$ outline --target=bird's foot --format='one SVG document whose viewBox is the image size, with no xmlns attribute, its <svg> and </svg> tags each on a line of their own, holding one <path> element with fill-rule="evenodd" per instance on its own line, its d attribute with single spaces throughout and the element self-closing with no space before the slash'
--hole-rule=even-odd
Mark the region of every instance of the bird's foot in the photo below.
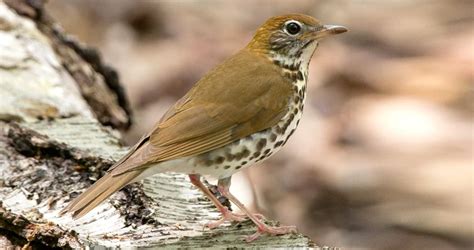
<svg viewBox="0 0 474 250">
<path fill-rule="evenodd" d="M 258 225 L 258 227 L 257 232 L 253 234 L 246 237 L 245 238 L 246 242 L 251 242 L 257 239 L 262 235 L 264 234 L 275 235 L 282 235 L 287 234 L 294 233 L 298 232 L 295 226 L 277 226 L 279 227 L 268 226 L 264 224 L 261 225 Z"/>
<path fill-rule="evenodd" d="M 244 221 L 248 219 L 248 215 L 240 213 L 235 213 L 228 210 L 226 210 L 222 212 L 222 218 L 216 221 L 212 222 L 208 222 L 205 226 L 211 229 L 218 227 L 225 222 L 229 221 L 230 222 L 240 222 Z M 254 214 L 254 216 L 260 220 L 264 220 L 265 219 L 264 215 L 260 214 Z"/>
</svg>

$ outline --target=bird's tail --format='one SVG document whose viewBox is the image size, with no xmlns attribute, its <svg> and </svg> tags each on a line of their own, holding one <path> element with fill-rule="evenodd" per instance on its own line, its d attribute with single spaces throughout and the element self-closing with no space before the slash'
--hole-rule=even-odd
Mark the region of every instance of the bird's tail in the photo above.
<svg viewBox="0 0 474 250">
<path fill-rule="evenodd" d="M 64 208 L 60 213 L 62 215 L 66 213 L 72 213 L 73 218 L 79 218 L 86 214 L 93 209 L 103 201 L 120 189 L 131 182 L 139 175 L 141 171 L 132 171 L 130 172 L 126 172 L 122 174 L 113 176 L 113 174 L 109 172 L 97 181 L 83 193 L 77 197 Z"/>
</svg>

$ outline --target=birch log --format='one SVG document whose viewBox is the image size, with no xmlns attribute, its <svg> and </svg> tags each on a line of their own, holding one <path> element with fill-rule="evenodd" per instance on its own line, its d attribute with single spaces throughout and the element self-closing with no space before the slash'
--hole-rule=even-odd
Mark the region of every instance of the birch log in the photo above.
<svg viewBox="0 0 474 250">
<path fill-rule="evenodd" d="M 0 0 L 0 248 L 24 246 L 41 248 L 46 247 L 76 248 L 93 247 L 191 247 L 195 248 L 214 247 L 316 247 L 308 238 L 300 234 L 275 237 L 264 237 L 250 244 L 242 241 L 243 237 L 254 232 L 255 228 L 250 221 L 224 226 L 213 230 L 203 229 L 203 222 L 218 219 L 219 215 L 210 202 L 201 195 L 182 174 L 160 174 L 124 188 L 86 216 L 78 220 L 58 216 L 58 212 L 70 201 L 101 176 L 108 167 L 127 151 L 120 143 L 120 135 L 114 128 L 127 128 L 130 124 L 130 111 L 117 77 L 112 69 L 102 64 L 96 52 L 76 42 L 63 33 L 45 12 L 41 1 Z"/>
</svg>

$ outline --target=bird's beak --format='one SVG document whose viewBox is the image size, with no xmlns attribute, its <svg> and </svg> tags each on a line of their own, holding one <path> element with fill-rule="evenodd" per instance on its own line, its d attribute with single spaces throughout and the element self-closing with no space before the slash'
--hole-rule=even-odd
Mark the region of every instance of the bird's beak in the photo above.
<svg viewBox="0 0 474 250">
<path fill-rule="evenodd" d="M 320 39 L 327 36 L 334 35 L 346 32 L 349 30 L 346 27 L 337 25 L 323 25 L 313 32 L 312 31 L 312 35 L 313 39 Z"/>
</svg>

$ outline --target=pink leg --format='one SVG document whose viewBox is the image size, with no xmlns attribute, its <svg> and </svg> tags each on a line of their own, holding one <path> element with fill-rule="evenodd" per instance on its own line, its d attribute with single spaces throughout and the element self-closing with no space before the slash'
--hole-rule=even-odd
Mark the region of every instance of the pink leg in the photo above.
<svg viewBox="0 0 474 250">
<path fill-rule="evenodd" d="M 238 207 L 256 224 L 257 228 L 257 232 L 250 236 L 246 237 L 246 241 L 249 242 L 253 241 L 260 237 L 260 235 L 265 234 L 276 235 L 280 235 L 292 233 L 296 233 L 296 226 L 283 226 L 275 227 L 269 226 L 260 221 L 260 219 L 249 211 L 247 209 L 238 199 L 229 192 L 230 183 L 231 179 L 230 177 L 224 179 L 220 179 L 218 183 L 218 189 L 221 194 L 227 198 Z"/>
<path fill-rule="evenodd" d="M 216 207 L 221 213 L 222 214 L 222 218 L 217 221 L 207 223 L 206 226 L 211 229 L 219 226 L 223 223 L 227 221 L 239 221 L 237 222 L 243 221 L 247 219 L 247 215 L 243 214 L 237 214 L 232 212 L 226 207 L 222 205 L 219 201 L 212 193 L 200 180 L 200 175 L 192 174 L 189 177 L 192 184 L 193 184 L 201 190 L 213 203 Z"/>
</svg>

